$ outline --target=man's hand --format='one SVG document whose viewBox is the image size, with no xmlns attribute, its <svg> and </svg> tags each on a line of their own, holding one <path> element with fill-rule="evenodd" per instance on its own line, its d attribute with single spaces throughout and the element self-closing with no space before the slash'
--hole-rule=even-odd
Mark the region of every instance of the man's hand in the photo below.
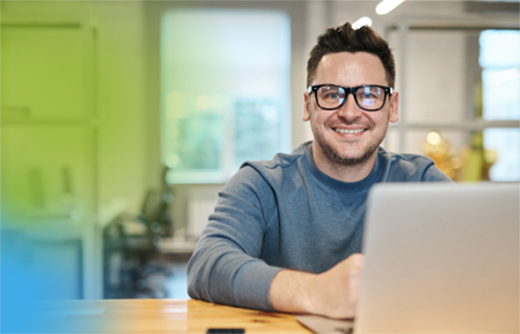
<svg viewBox="0 0 520 334">
<path fill-rule="evenodd" d="M 314 274 L 289 270 L 282 270 L 275 277 L 271 285 L 269 295 L 272 306 L 278 311 L 287 312 L 316 314 L 339 319 L 355 317 L 355 309 L 358 301 L 364 260 L 363 254 L 353 254 L 327 271 L 320 274 Z"/>
<path fill-rule="evenodd" d="M 315 309 L 313 313 L 324 315 L 333 318 L 351 318 L 355 316 L 355 309 L 359 299 L 359 295 L 364 259 L 364 255 L 360 254 L 354 254 L 323 273 L 318 275 L 318 281 L 313 298 L 313 303 Z"/>
</svg>

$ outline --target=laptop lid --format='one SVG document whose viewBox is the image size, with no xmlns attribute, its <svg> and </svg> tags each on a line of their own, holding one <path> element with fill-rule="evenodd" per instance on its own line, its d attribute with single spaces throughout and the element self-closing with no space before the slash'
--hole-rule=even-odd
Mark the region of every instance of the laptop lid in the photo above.
<svg viewBox="0 0 520 334">
<path fill-rule="evenodd" d="M 366 256 L 359 302 L 355 324 L 355 333 L 519 333 L 519 185 L 480 184 L 466 185 L 440 184 L 424 184 L 382 184 L 374 186 L 369 196 L 363 248 Z"/>
</svg>

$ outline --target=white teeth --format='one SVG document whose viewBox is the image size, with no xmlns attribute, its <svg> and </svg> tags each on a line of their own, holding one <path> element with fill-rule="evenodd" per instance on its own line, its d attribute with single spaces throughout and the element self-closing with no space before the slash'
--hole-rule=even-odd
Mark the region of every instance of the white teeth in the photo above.
<svg viewBox="0 0 520 334">
<path fill-rule="evenodd" d="M 364 129 L 354 129 L 356 130 L 342 129 L 336 128 L 335 131 L 340 133 L 353 134 L 360 133 L 366 130 Z"/>
</svg>

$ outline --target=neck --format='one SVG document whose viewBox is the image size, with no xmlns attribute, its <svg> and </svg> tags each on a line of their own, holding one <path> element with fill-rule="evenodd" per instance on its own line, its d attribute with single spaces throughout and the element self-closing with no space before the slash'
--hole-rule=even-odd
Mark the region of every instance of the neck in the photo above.
<svg viewBox="0 0 520 334">
<path fill-rule="evenodd" d="M 353 165 L 343 165 L 329 160 L 324 154 L 321 148 L 317 142 L 313 141 L 312 147 L 313 151 L 313 158 L 315 163 L 321 172 L 334 179 L 344 182 L 350 183 L 360 181 L 367 177 L 373 169 L 377 155 L 377 150 L 365 161 L 361 163 Z"/>
</svg>

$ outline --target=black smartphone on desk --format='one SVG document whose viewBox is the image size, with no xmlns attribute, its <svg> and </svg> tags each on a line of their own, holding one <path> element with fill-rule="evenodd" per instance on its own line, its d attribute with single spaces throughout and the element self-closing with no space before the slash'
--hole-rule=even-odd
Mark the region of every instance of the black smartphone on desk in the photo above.
<svg viewBox="0 0 520 334">
<path fill-rule="evenodd" d="M 243 334 L 245 333 L 245 329 L 241 328 L 209 328 L 206 333 L 207 334 Z"/>
</svg>

